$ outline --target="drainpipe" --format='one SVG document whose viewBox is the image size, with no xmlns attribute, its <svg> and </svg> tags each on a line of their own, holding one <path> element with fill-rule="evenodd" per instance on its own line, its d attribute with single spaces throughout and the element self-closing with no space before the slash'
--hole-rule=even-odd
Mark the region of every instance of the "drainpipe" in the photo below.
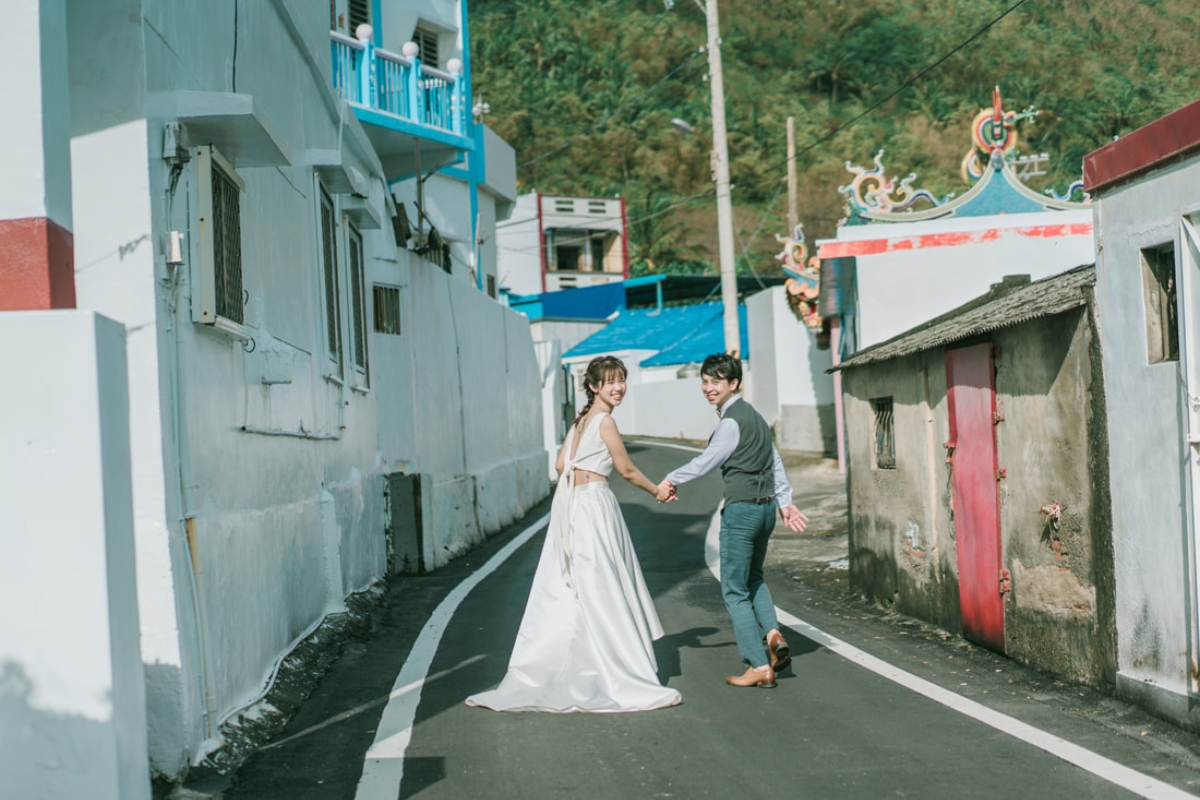
<svg viewBox="0 0 1200 800">
<path fill-rule="evenodd" d="M 171 383 L 170 421 L 175 442 L 180 509 L 177 525 L 182 524 L 187 546 L 189 565 L 188 586 L 195 612 L 196 638 L 201 658 L 201 686 L 204 697 L 205 734 L 208 739 L 216 735 L 218 714 L 206 600 L 201 580 L 203 574 L 195 532 L 195 500 L 193 492 L 195 484 L 186 421 L 185 338 L 184 328 L 191 325 L 189 314 L 183 309 L 182 283 L 186 264 L 167 264 L 166 297 L 169 348 L 167 352 Z M 164 160 L 171 164 L 171 175 L 165 195 L 165 217 L 167 227 L 174 229 L 174 198 L 188 159 L 185 150 L 164 145 Z M 192 229 L 189 212 L 182 228 L 187 231 L 187 242 L 199 232 Z M 177 128 L 168 125 L 168 141 L 177 133 Z"/>
</svg>

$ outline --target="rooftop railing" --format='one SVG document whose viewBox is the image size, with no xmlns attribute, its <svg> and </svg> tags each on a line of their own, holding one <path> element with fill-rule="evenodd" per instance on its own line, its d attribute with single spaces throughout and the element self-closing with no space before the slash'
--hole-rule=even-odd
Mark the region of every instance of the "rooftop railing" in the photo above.
<svg viewBox="0 0 1200 800">
<path fill-rule="evenodd" d="M 450 61 L 452 69 L 456 64 L 460 67 L 446 72 L 421 64 L 417 44 L 410 42 L 404 45 L 404 54 L 397 54 L 375 46 L 371 41 L 362 41 L 331 31 L 332 78 L 334 86 L 351 102 L 392 116 L 462 136 L 466 135 L 465 82 L 458 59 Z"/>
</svg>

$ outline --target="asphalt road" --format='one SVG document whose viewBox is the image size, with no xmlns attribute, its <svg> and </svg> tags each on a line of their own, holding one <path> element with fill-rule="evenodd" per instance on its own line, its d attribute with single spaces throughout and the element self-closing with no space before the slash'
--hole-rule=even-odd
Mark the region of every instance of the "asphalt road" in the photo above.
<svg viewBox="0 0 1200 800">
<path fill-rule="evenodd" d="M 795 661 L 774 690 L 728 688 L 722 678 L 741 669 L 716 581 L 705 563 L 703 542 L 721 491 L 716 475 L 680 488 L 680 502 L 662 506 L 614 476 L 613 486 L 625 513 L 646 579 L 668 635 L 655 645 L 661 680 L 682 692 L 682 706 L 634 714 L 575 714 L 499 713 L 463 705 L 465 696 L 495 686 L 505 670 L 544 537 L 539 532 L 466 596 L 447 626 L 424 685 L 404 763 L 403 783 L 391 797 L 450 798 L 752 798 L 765 797 L 850 798 L 1138 797 L 1084 769 L 922 696 L 786 629 Z M 778 606 L 907 670 L 1189 792 L 1200 777 L 1200 751 L 1195 738 L 1084 688 L 1060 685 L 1001 658 L 851 599 L 836 572 L 779 558 L 770 563 L 769 581 Z M 276 742 L 251 757 L 218 796 L 197 785 L 181 788 L 172 797 L 288 798 L 353 798 L 388 695 L 418 632 L 435 604 L 524 527 L 518 524 L 474 553 L 429 576 L 393 581 L 363 640 L 351 642 Z M 682 450 L 636 443 L 629 447 L 635 462 L 654 480 L 689 458 Z M 528 517 L 535 520 L 548 510 L 548 501 Z"/>
</svg>

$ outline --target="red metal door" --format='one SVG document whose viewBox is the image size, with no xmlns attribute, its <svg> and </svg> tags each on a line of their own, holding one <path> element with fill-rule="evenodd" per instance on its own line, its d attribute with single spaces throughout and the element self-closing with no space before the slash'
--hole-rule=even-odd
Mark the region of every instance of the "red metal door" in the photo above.
<svg viewBox="0 0 1200 800">
<path fill-rule="evenodd" d="M 992 344 L 987 343 L 945 352 L 950 441 L 953 445 L 952 460 L 952 495 L 959 575 L 959 589 L 963 632 L 966 637 L 997 651 L 1004 652 L 1004 606 L 1000 588 L 1001 552 L 995 428 L 995 394 Z"/>
</svg>

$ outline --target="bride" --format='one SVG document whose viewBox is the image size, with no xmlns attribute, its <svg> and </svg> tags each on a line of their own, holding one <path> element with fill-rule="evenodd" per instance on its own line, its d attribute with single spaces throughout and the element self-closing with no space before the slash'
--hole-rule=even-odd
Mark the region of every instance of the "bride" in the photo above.
<svg viewBox="0 0 1200 800">
<path fill-rule="evenodd" d="M 496 689 L 471 696 L 465 703 L 501 711 L 620 712 L 665 708 L 682 702 L 679 692 L 659 684 L 652 642 L 664 634 L 643 578 L 620 507 L 606 480 L 614 467 L 623 478 L 664 502 L 674 499 L 674 494 L 656 487 L 631 462 L 610 412 L 624 399 L 627 372 L 623 362 L 612 356 L 601 356 L 590 361 L 584 379 L 589 401 L 565 438 L 555 466 L 560 475 L 544 545 L 506 675 Z"/>
</svg>

